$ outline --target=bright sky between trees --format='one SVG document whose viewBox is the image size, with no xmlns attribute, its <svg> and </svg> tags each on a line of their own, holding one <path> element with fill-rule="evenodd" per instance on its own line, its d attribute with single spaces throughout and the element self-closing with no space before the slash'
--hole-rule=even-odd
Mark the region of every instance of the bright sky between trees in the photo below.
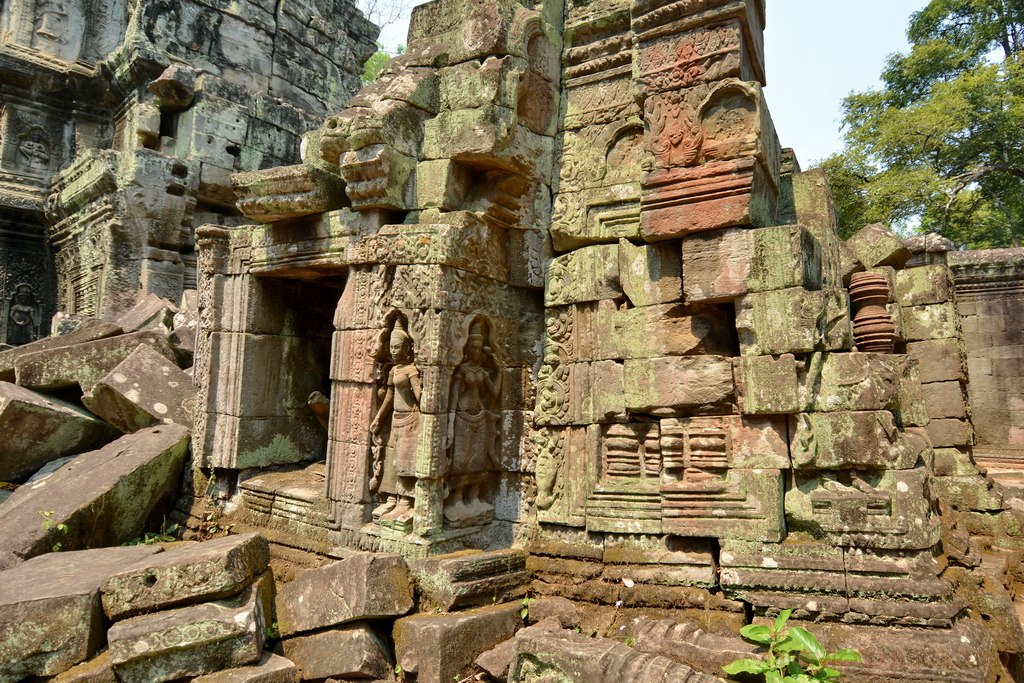
<svg viewBox="0 0 1024 683">
<path fill-rule="evenodd" d="M 782 146 L 794 148 L 803 168 L 842 149 L 841 118 L 841 101 L 848 93 L 880 86 L 879 76 L 888 54 L 909 50 L 905 32 L 910 14 L 924 7 L 928 0 L 862 0 L 855 2 L 840 0 L 767 0 L 767 24 L 765 34 L 768 86 L 765 91 Z M 409 15 L 407 11 L 400 21 L 385 28 L 380 41 L 389 49 L 406 42 Z"/>
</svg>

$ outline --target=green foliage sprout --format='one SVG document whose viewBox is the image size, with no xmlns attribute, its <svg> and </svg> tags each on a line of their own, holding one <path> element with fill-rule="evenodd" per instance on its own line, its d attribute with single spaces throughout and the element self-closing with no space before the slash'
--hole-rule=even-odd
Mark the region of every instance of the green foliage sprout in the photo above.
<svg viewBox="0 0 1024 683">
<path fill-rule="evenodd" d="M 751 624 L 739 629 L 744 639 L 767 647 L 767 652 L 764 659 L 743 658 L 730 663 L 722 668 L 731 677 L 740 674 L 749 674 L 743 680 L 759 680 L 765 683 L 809 683 L 817 681 L 841 681 L 841 672 L 827 665 L 839 662 L 861 662 L 861 655 L 854 649 L 842 649 L 833 653 L 828 653 L 813 634 L 799 626 L 785 626 L 793 610 L 789 609 L 781 611 L 772 627 Z"/>
</svg>

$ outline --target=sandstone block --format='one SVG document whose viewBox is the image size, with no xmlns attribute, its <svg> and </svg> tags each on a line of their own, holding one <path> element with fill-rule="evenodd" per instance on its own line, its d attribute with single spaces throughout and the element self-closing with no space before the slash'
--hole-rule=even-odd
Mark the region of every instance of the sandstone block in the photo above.
<svg viewBox="0 0 1024 683">
<path fill-rule="evenodd" d="M 416 674 L 417 683 L 449 683 L 474 661 L 476 656 L 511 638 L 522 623 L 520 616 L 521 604 L 514 602 L 448 614 L 420 614 L 400 619 L 394 625 L 393 635 L 398 665 L 405 671 Z"/>
<path fill-rule="evenodd" d="M 813 356 L 808 365 L 814 369 L 809 371 L 804 388 L 807 394 L 807 403 L 811 410 L 822 412 L 880 410 L 892 407 L 896 402 L 901 380 L 906 370 L 907 361 L 904 356 L 872 353 L 830 353 L 821 357 Z"/>
<path fill-rule="evenodd" d="M 147 346 L 141 345 L 92 387 L 81 399 L 88 409 L 127 434 L 158 423 L 172 423 L 185 426 L 191 430 L 196 392 L 190 377 L 168 358 Z"/>
<path fill-rule="evenodd" d="M 47 554 L 22 563 L 16 567 L 0 573 L 0 679 L 13 681 L 28 677 L 56 675 L 89 658 L 103 645 L 105 624 L 99 601 L 100 587 L 110 575 L 145 558 L 161 552 L 161 547 L 135 546 Z"/>
<path fill-rule="evenodd" d="M 122 334 L 121 328 L 115 324 L 93 319 L 87 319 L 81 326 L 66 334 L 42 339 L 23 345 L 0 351 L 0 381 L 9 382 L 15 382 L 15 366 L 18 358 L 37 352 L 94 341 Z"/>
<path fill-rule="evenodd" d="M 974 445 L 974 431 L 970 422 L 962 419 L 944 419 L 932 419 L 925 428 L 932 443 L 935 447 L 953 447 Z"/>
<path fill-rule="evenodd" d="M 929 448 L 928 440 L 919 432 L 897 428 L 892 413 L 885 411 L 859 411 L 855 412 L 806 413 L 790 416 L 790 451 L 794 469 L 909 469 L 915 467 L 919 459 Z"/>
<path fill-rule="evenodd" d="M 731 355 L 733 351 L 730 336 L 724 333 L 732 325 L 725 314 L 716 307 L 689 308 L 679 304 L 663 304 L 621 310 L 613 306 L 599 306 L 593 315 L 593 342 L 596 347 L 595 359 L 625 359 L 683 355 Z"/>
<path fill-rule="evenodd" d="M 200 543 L 192 543 L 173 546 L 168 551 L 115 574 L 106 581 L 102 588 L 103 609 L 108 617 L 115 621 L 147 612 L 236 595 L 267 569 L 269 561 L 269 547 L 265 539 L 257 533 L 224 537 Z"/>
<path fill-rule="evenodd" d="M 952 297 L 953 285 L 951 272 L 945 264 L 935 264 L 897 271 L 895 275 L 895 300 L 904 307 L 946 303 Z"/>
<path fill-rule="evenodd" d="M 960 333 L 960 320 L 955 305 L 951 302 L 945 303 L 906 307 L 902 307 L 902 313 L 904 337 L 908 342 L 914 342 L 933 339 L 957 338 Z"/>
<path fill-rule="evenodd" d="M 555 306 L 623 297 L 623 293 L 619 273 L 618 245 L 596 245 L 582 248 L 549 261 L 546 277 L 545 306 Z"/>
<path fill-rule="evenodd" d="M 89 660 L 77 665 L 57 676 L 50 679 L 50 683 L 116 683 L 116 678 L 112 666 L 109 650 L 105 650 L 98 655 Z"/>
<path fill-rule="evenodd" d="M 514 637 L 481 654 L 475 661 L 475 665 L 486 672 L 493 679 L 499 681 L 507 680 L 509 669 L 515 657 L 518 638 L 532 633 L 545 632 L 555 632 L 568 627 L 562 626 L 557 618 L 550 617 L 545 620 L 539 620 L 533 625 L 518 631 Z M 536 602 L 529 607 L 532 612 Z"/>
<path fill-rule="evenodd" d="M 634 306 L 640 307 L 680 301 L 682 297 L 682 270 L 680 252 L 673 243 L 668 243 L 636 246 L 624 239 L 619 241 L 619 274 L 623 292 Z"/>
<path fill-rule="evenodd" d="M 17 383 L 28 388 L 41 389 L 60 389 L 77 385 L 86 393 L 93 385 L 129 356 L 140 345 L 146 345 L 173 362 L 175 356 L 165 334 L 153 331 L 142 331 L 70 346 L 64 346 L 40 351 L 19 357 L 15 364 Z"/>
<path fill-rule="evenodd" d="M 933 501 L 927 485 L 929 474 L 925 468 L 904 470 L 890 470 L 867 476 L 854 472 L 847 483 L 831 474 L 815 472 L 798 472 L 795 476 L 795 484 L 785 495 L 786 525 L 790 531 L 805 531 L 834 545 L 899 550 L 920 550 L 931 548 L 939 539 L 939 520 L 932 513 Z"/>
<path fill-rule="evenodd" d="M 781 541 L 785 534 L 783 515 L 783 492 L 784 484 L 781 470 L 759 469 L 752 470 L 735 468 L 724 471 L 720 476 L 692 482 L 685 480 L 664 484 L 660 490 L 662 501 L 662 525 L 665 533 L 688 537 L 704 537 L 775 542 Z"/>
<path fill-rule="evenodd" d="M 127 333 L 149 329 L 157 330 L 163 332 L 170 332 L 173 328 L 173 319 L 178 310 L 175 304 L 154 294 L 149 294 L 140 300 L 114 321 Z"/>
<path fill-rule="evenodd" d="M 870 269 L 880 265 L 885 265 L 900 268 L 912 256 L 901 240 L 882 224 L 872 224 L 863 228 L 845 241 L 845 245 L 856 259 L 866 268 Z"/>
<path fill-rule="evenodd" d="M 269 652 L 265 652 L 258 663 L 246 666 L 224 670 L 214 673 L 203 675 L 193 679 L 194 683 L 295 683 L 297 679 L 297 672 L 295 664 L 287 658 Z"/>
<path fill-rule="evenodd" d="M 21 482 L 47 463 L 65 456 L 82 452 L 107 441 L 115 434 L 109 426 L 74 405 L 39 394 L 19 386 L 5 382 L 0 382 L 0 445 L 0 481 Z"/>
<path fill-rule="evenodd" d="M 748 294 L 736 299 L 736 324 L 742 355 L 777 355 L 787 353 L 805 353 L 813 350 L 819 337 L 825 311 L 826 292 L 812 292 L 800 287 L 765 292 Z"/>
<path fill-rule="evenodd" d="M 946 418 L 963 419 L 968 419 L 967 393 L 965 387 L 959 382 L 936 382 L 928 385 L 927 390 L 923 393 L 928 415 L 934 419 Z"/>
<path fill-rule="evenodd" d="M 797 372 L 795 358 L 792 354 L 783 354 L 778 356 L 744 356 L 736 360 L 736 379 L 738 399 L 744 414 L 751 415 L 776 414 L 788 414 L 801 411 L 802 403 L 797 378 Z"/>
<path fill-rule="evenodd" d="M 617 683 L 628 680 L 638 683 L 655 683 L 659 681 L 684 681 L 688 683 L 716 683 L 721 680 L 716 676 L 699 673 L 687 666 L 664 657 L 642 653 L 617 641 L 603 638 L 591 638 L 571 631 L 561 630 L 555 632 L 539 631 L 524 635 L 518 639 L 516 655 L 509 670 L 509 681 L 515 683 L 529 683 L 549 677 L 562 683 Z"/>
<path fill-rule="evenodd" d="M 22 486 L 4 504 L 4 514 L 0 516 L 0 549 L 23 559 L 49 552 L 56 546 L 66 550 L 118 545 L 139 536 L 152 515 L 172 504 L 177 495 L 183 465 L 189 442 L 187 430 L 177 425 L 164 425 L 125 436 L 99 450 L 80 455 L 34 486 Z M 41 518 L 40 511 L 46 512 L 45 519 Z"/>
<path fill-rule="evenodd" d="M 399 555 L 361 553 L 322 567 L 305 571 L 281 588 L 277 600 L 277 611 L 280 630 L 285 635 L 304 632 L 359 620 L 402 616 L 413 608 L 412 579 L 405 561 Z"/>
<path fill-rule="evenodd" d="M 107 633 L 114 669 L 119 680 L 125 683 L 147 683 L 192 677 L 258 662 L 261 658 L 264 628 L 270 617 L 263 612 L 274 580 L 266 574 L 251 587 L 233 598 L 133 617 L 114 624 Z"/>
<path fill-rule="evenodd" d="M 726 400 L 735 392 L 731 358 L 719 356 L 681 356 L 644 359 L 627 359 L 624 364 L 625 399 L 627 409 L 642 412 L 661 411 L 679 408 L 712 405 Z"/>
<path fill-rule="evenodd" d="M 345 626 L 316 633 L 288 638 L 282 642 L 282 649 L 286 658 L 294 663 L 300 680 L 316 680 L 328 678 L 359 679 L 389 679 L 393 668 L 387 646 L 366 623 L 353 623 Z"/>
<path fill-rule="evenodd" d="M 950 338 L 931 340 L 909 343 L 907 349 L 908 356 L 917 363 L 922 384 L 945 381 L 967 381 L 967 370 L 966 353 L 961 340 Z"/>
<path fill-rule="evenodd" d="M 688 236 L 682 240 L 682 261 L 685 299 L 688 303 L 699 302 L 730 301 L 747 293 L 801 287 L 812 291 L 821 287 L 821 253 L 816 239 L 802 226 L 783 226 L 755 229 L 730 229 Z"/>
<path fill-rule="evenodd" d="M 530 575 L 526 570 L 526 553 L 518 548 L 486 552 L 467 550 L 417 561 L 412 566 L 420 601 L 420 610 L 450 611 L 455 608 L 478 605 L 492 604 L 496 600 L 502 602 L 511 601 L 523 596 L 530 581 Z"/>
</svg>

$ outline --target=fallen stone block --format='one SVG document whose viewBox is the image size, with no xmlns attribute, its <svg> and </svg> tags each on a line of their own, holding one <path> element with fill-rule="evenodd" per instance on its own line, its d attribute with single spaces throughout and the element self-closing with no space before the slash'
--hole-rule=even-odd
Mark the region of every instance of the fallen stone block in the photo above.
<svg viewBox="0 0 1024 683">
<path fill-rule="evenodd" d="M 191 543 L 173 546 L 166 552 L 124 570 L 112 576 L 102 585 L 102 598 L 103 608 L 108 617 L 114 621 L 151 611 L 222 598 L 238 594 L 268 567 L 270 556 L 268 543 L 259 533 L 229 536 L 199 543 Z"/>
<path fill-rule="evenodd" d="M 297 670 L 295 664 L 287 658 L 271 653 L 265 652 L 261 660 L 257 664 L 229 669 L 210 674 L 203 675 L 193 679 L 193 683 L 294 683 L 297 679 Z"/>
<path fill-rule="evenodd" d="M 73 667 L 51 679 L 48 683 L 117 683 L 113 669 L 109 650 L 105 650 L 91 659 Z"/>
<path fill-rule="evenodd" d="M 105 624 L 99 601 L 100 586 L 112 573 L 162 551 L 159 546 L 133 546 L 48 554 L 23 563 L 12 569 L 0 573 L 0 680 L 11 681 L 27 677 L 56 675 L 89 658 L 103 645 Z"/>
<path fill-rule="evenodd" d="M 313 680 L 336 677 L 348 680 L 352 678 L 365 679 L 389 678 L 393 668 L 387 645 L 366 623 L 357 623 L 321 632 L 289 638 L 282 642 L 282 650 L 286 658 L 295 663 L 300 680 Z"/>
<path fill-rule="evenodd" d="M 158 423 L 173 423 L 185 426 L 191 430 L 196 394 L 191 378 L 169 359 L 148 346 L 140 345 L 123 361 L 101 379 L 81 398 L 87 409 L 127 434 Z"/>
<path fill-rule="evenodd" d="M 507 602 L 523 597 L 531 579 L 526 567 L 526 552 L 517 548 L 487 552 L 467 550 L 416 561 L 412 567 L 420 600 L 420 611 L 449 611 L 457 607 L 492 604 L 496 601 Z"/>
<path fill-rule="evenodd" d="M 413 608 L 412 581 L 408 566 L 399 555 L 362 553 L 321 567 L 305 571 L 279 589 L 277 601 L 277 615 L 280 632 L 284 635 L 305 632 L 359 620 L 394 617 L 406 614 Z"/>
<path fill-rule="evenodd" d="M 527 683 L 544 680 L 556 680 L 562 683 L 660 683 L 664 681 L 684 681 L 688 683 L 721 683 L 721 678 L 696 672 L 690 667 L 661 656 L 642 653 L 614 640 L 602 638 L 590 638 L 572 631 L 561 630 L 556 632 L 539 632 L 527 634 L 518 640 L 516 656 L 510 668 L 508 680 L 512 683 Z"/>
<path fill-rule="evenodd" d="M 93 385 L 129 356 L 140 345 L 147 345 L 171 361 L 176 358 L 165 334 L 153 331 L 143 331 L 71 346 L 63 346 L 20 356 L 15 363 L 17 383 L 22 386 L 42 390 L 62 389 L 77 385 L 87 393 Z"/>
<path fill-rule="evenodd" d="M 556 617 L 550 617 L 519 631 L 510 639 L 501 643 L 477 657 L 474 663 L 492 678 L 498 681 L 503 681 L 507 680 L 509 670 L 516 653 L 519 638 L 528 635 L 536 633 L 554 632 L 564 628 Z"/>
<path fill-rule="evenodd" d="M 125 436 L 99 450 L 80 455 L 45 479 L 19 488 L 5 503 L 0 518 L 0 569 L 6 568 L 4 557 L 26 559 L 49 552 L 56 547 L 67 550 L 119 545 L 139 536 L 152 517 L 172 504 L 178 493 L 183 465 L 189 442 L 187 430 L 179 425 L 164 425 Z"/>
<path fill-rule="evenodd" d="M 141 331 L 147 329 L 153 329 L 169 333 L 173 327 L 173 320 L 178 308 L 171 302 L 151 293 L 139 301 L 119 317 L 116 322 L 125 332 Z"/>
<path fill-rule="evenodd" d="M 122 334 L 122 329 L 116 324 L 90 319 L 71 332 L 58 336 L 52 336 L 6 350 L 0 351 L 0 381 L 14 382 L 16 377 L 15 368 L 16 363 L 19 358 L 38 352 L 95 341 Z"/>
<path fill-rule="evenodd" d="M 23 387 L 0 381 L 0 456 L 0 481 L 21 482 L 49 462 L 62 457 L 83 452 L 110 440 L 117 434 L 108 425 L 74 405 L 36 393 Z"/>
<path fill-rule="evenodd" d="M 267 572 L 250 588 L 234 598 L 133 617 L 114 624 L 107 633 L 115 674 L 122 683 L 153 683 L 212 673 L 257 662 L 261 659 L 266 616 L 263 611 L 274 579 Z"/>
<path fill-rule="evenodd" d="M 482 653 L 511 638 L 522 624 L 520 615 L 521 603 L 515 602 L 448 614 L 418 614 L 395 621 L 393 633 L 397 663 L 405 671 L 415 674 L 417 683 L 451 683 Z"/>
</svg>

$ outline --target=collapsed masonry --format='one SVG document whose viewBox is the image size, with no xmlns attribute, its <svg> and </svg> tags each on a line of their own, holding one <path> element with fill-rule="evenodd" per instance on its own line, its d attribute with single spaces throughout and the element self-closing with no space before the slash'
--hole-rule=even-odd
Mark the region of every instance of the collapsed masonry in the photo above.
<svg viewBox="0 0 1024 683">
<path fill-rule="evenodd" d="M 780 148 L 762 92 L 764 3 L 759 0 L 613 0 L 556 2 L 435 0 L 414 11 L 407 53 L 391 61 L 382 76 L 302 140 L 302 163 L 234 175 L 231 192 L 251 226 L 225 221 L 199 227 L 192 460 L 175 517 L 198 532 L 257 530 L 272 540 L 280 556 L 398 553 L 410 562 L 422 613 L 381 626 L 394 642 L 381 656 L 419 682 L 449 681 L 492 645 L 498 649 L 475 663 L 497 681 L 701 680 L 750 650 L 730 634 L 744 621 L 792 608 L 834 647 L 857 646 L 868 663 L 848 668 L 849 680 L 987 681 L 1021 674 L 1024 639 L 1012 600 L 1020 588 L 1024 506 L 1013 490 L 987 479 L 975 464 L 963 337 L 949 268 L 938 250 L 904 243 L 877 225 L 841 242 L 828 189 L 821 172 L 801 173 L 793 154 Z M 630 609 L 629 646 L 560 632 L 526 629 L 510 641 L 525 593 L 573 599 L 606 634 L 619 634 Z M 24 387 L 33 355 L 76 348 L 46 339 L 12 352 L 15 383 Z M 61 539 L 48 528 L 0 559 L 21 568 Z M 146 439 L 152 422 L 128 423 L 143 397 L 121 391 L 120 429 Z M 331 643 L 339 622 L 308 627 Z M 381 666 L 337 676 L 393 676 Z M 79 456 L 53 481 L 73 481 Z M 645 618 L 666 609 L 672 622 Z M 244 658 L 260 658 L 249 639 Z"/>
</svg>

